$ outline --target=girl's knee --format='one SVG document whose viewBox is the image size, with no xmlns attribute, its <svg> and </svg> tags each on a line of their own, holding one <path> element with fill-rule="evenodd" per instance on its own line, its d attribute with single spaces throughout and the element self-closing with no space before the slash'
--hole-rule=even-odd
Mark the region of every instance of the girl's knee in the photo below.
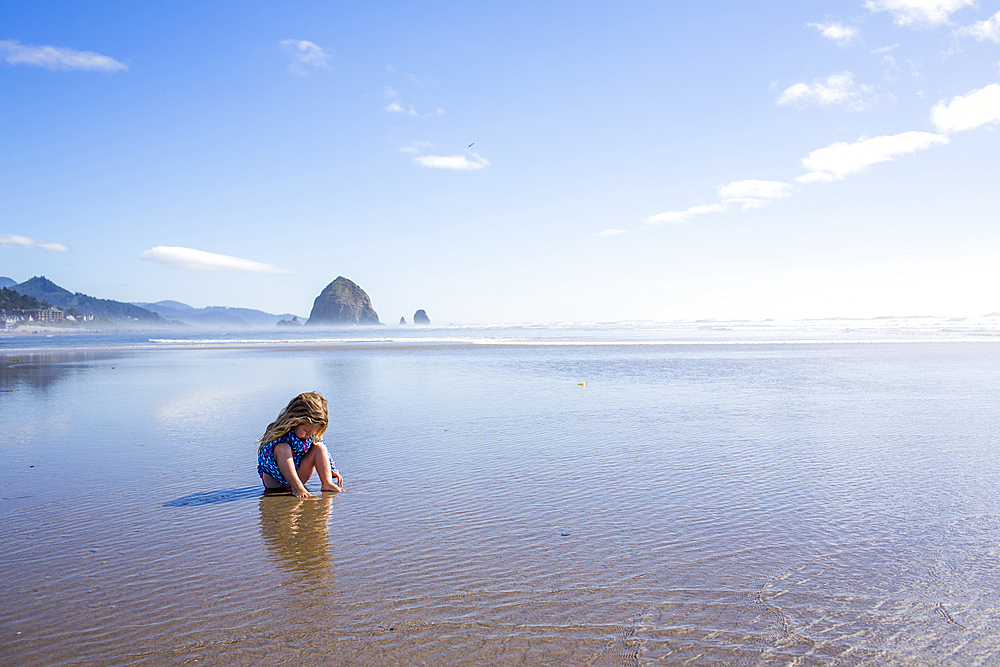
<svg viewBox="0 0 1000 667">
<path fill-rule="evenodd" d="M 320 465 L 324 458 L 329 459 L 329 453 L 327 447 L 321 442 L 313 443 L 303 458 L 303 464 L 314 466 Z"/>
</svg>

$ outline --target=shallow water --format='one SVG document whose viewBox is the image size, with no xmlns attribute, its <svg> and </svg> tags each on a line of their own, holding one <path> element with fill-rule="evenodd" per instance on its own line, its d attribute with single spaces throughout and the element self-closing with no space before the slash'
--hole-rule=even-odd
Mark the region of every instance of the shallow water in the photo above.
<svg viewBox="0 0 1000 667">
<path fill-rule="evenodd" d="M 0 664 L 43 665 L 285 664 L 582 665 L 978 665 L 1000 661 L 1000 494 L 996 491 L 1000 342 L 679 344 L 615 337 L 616 344 L 450 344 L 439 336 L 427 342 L 224 347 L 0 351 L 0 523 L 4 532 Z M 253 441 L 291 395 L 319 390 L 330 399 L 332 418 L 327 439 L 349 491 L 312 500 L 260 495 Z"/>
</svg>

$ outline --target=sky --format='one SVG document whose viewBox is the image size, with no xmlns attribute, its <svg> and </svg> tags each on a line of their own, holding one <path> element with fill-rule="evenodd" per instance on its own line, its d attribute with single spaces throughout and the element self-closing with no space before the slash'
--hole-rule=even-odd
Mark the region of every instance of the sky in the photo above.
<svg viewBox="0 0 1000 667">
<path fill-rule="evenodd" d="M 0 274 L 20 282 L 39 274 L 72 291 L 129 302 L 181 301 L 196 307 L 224 305 L 307 315 L 321 289 L 342 274 L 365 288 L 384 323 L 424 308 L 436 324 L 911 316 L 983 316 L 1000 307 L 1000 0 L 856 0 L 785 3 L 701 2 L 186 2 L 0 2 Z"/>
</svg>

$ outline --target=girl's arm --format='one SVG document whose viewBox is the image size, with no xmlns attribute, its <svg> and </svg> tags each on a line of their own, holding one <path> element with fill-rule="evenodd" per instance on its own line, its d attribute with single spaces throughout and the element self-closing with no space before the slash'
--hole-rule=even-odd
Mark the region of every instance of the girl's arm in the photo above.
<svg viewBox="0 0 1000 667">
<path fill-rule="evenodd" d="M 297 470 L 295 469 L 293 455 L 290 447 L 286 442 L 281 442 L 275 445 L 273 452 L 274 459 L 277 466 L 282 475 L 291 487 L 293 495 L 300 498 L 309 497 L 315 497 L 307 489 L 299 477 Z"/>
</svg>

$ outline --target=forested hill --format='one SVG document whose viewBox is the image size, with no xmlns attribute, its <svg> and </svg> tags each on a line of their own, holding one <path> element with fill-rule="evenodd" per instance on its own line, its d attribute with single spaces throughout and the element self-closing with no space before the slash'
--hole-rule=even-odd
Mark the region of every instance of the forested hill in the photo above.
<svg viewBox="0 0 1000 667">
<path fill-rule="evenodd" d="M 6 287 L 0 288 L 0 310 L 28 310 L 48 308 L 50 304 L 42 302 L 28 295 L 22 294 Z"/>
<path fill-rule="evenodd" d="M 132 320 L 150 324 L 169 324 L 166 320 L 158 314 L 144 308 L 127 303 L 93 297 L 80 293 L 73 293 L 57 285 L 43 276 L 40 276 L 15 285 L 9 288 L 23 295 L 27 295 L 39 300 L 43 300 L 58 308 L 72 308 L 82 313 L 91 313 L 96 316 L 117 322 Z"/>
</svg>

